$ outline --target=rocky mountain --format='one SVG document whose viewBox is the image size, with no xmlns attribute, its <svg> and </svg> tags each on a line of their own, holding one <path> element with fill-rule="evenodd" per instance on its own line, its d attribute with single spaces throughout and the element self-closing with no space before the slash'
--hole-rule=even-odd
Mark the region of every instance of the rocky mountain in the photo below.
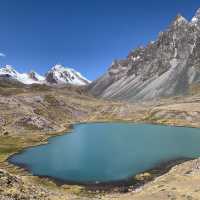
<svg viewBox="0 0 200 200">
<path fill-rule="evenodd" d="M 159 33 L 157 41 L 151 42 L 145 47 L 140 47 L 130 52 L 126 59 L 114 61 L 106 73 L 97 80 L 89 85 L 89 90 L 96 96 L 112 99 L 133 101 L 155 99 L 162 97 L 168 97 L 170 96 L 187 94 L 191 87 L 200 83 L 200 8 L 190 22 L 180 15 L 175 18 L 166 31 Z"/>
<path fill-rule="evenodd" d="M 33 71 L 29 73 L 20 73 L 15 70 L 12 66 L 8 65 L 4 67 L 0 68 L 0 80 L 5 81 L 9 81 L 21 83 L 26 84 L 51 84 L 66 84 L 81 85 L 85 85 L 90 83 L 91 82 L 84 77 L 78 72 L 77 73 L 74 69 L 63 67 L 65 66 L 60 65 L 56 65 L 50 70 L 49 70 L 45 76 L 42 76 L 37 73 Z"/>
<path fill-rule="evenodd" d="M 67 68 L 62 65 L 55 65 L 51 70 L 47 72 L 46 76 L 46 80 L 48 83 L 55 84 L 66 84 L 81 85 L 86 85 L 90 83 L 90 81 L 84 77 L 78 72 L 71 68 Z"/>
<path fill-rule="evenodd" d="M 41 84 L 45 82 L 45 77 L 44 77 L 40 75 L 35 72 L 25 73 L 20 73 L 15 70 L 12 66 L 8 65 L 4 66 L 6 67 L 0 68 L 0 77 L 13 79 L 24 84 Z"/>
</svg>

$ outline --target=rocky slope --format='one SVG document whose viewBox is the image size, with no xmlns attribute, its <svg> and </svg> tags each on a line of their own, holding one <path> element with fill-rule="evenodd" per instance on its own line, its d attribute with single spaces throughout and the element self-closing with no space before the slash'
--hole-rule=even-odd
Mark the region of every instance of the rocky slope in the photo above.
<svg viewBox="0 0 200 200">
<path fill-rule="evenodd" d="M 200 8 L 190 22 L 180 15 L 177 16 L 166 31 L 159 34 L 157 41 L 149 43 L 146 47 L 141 47 L 130 52 L 126 59 L 114 61 L 111 66 L 105 74 L 89 86 L 89 90 L 96 96 L 112 99 L 135 101 L 138 100 L 143 100 L 156 99 L 156 98 L 187 94 L 191 87 L 200 83 L 200 15 Z"/>
<path fill-rule="evenodd" d="M 163 200 L 199 200 L 200 198 L 200 188 L 198 182 L 199 184 L 200 178 L 200 158 L 195 160 L 183 163 L 172 168 L 169 172 L 153 181 L 147 184 L 135 191 L 127 193 L 128 194 L 115 195 L 117 194 L 111 195 L 106 195 L 108 196 L 102 199 L 107 200 L 158 200 L 162 199 Z"/>
<path fill-rule="evenodd" d="M 139 193 L 130 188 L 130 193 L 124 195 L 116 193 L 107 195 L 97 192 L 99 194 L 85 194 L 85 189 L 75 186 L 58 186 L 45 179 L 34 177 L 20 169 L 7 164 L 6 159 L 8 156 L 27 147 L 45 142 L 48 137 L 61 133 L 69 129 L 71 124 L 77 122 L 111 121 L 122 120 L 127 121 L 169 124 L 174 125 L 200 127 L 200 93 L 194 96 L 190 96 L 182 98 L 176 98 L 166 99 L 161 101 L 137 104 L 133 104 L 108 101 L 96 99 L 89 95 L 81 87 L 68 86 L 57 88 L 40 85 L 33 85 L 29 86 L 23 85 L 17 85 L 13 82 L 3 83 L 2 87 L 5 93 L 1 93 L 1 83 L 0 86 L 0 199 L 4 200 L 23 199 L 36 199 L 40 200 L 55 199 L 63 200 L 72 199 L 140 199 L 150 199 L 151 194 L 149 190 L 154 192 L 157 197 L 164 199 L 169 199 L 168 194 L 173 194 L 173 196 L 179 196 L 184 195 L 186 190 L 190 194 L 185 196 L 184 200 L 189 196 L 195 197 L 198 193 L 193 191 L 192 184 L 196 186 L 199 179 L 199 169 L 193 171 L 193 166 L 194 162 L 178 166 L 180 170 L 171 172 L 161 178 L 161 183 L 159 180 L 144 187 L 144 192 L 139 190 Z M 192 171 L 192 175 L 187 175 L 187 181 L 184 176 L 188 171 Z"/>
<path fill-rule="evenodd" d="M 46 132 L 57 131 L 61 128 L 63 123 L 68 124 L 81 121 L 106 120 L 116 120 L 121 118 L 130 119 L 136 119 L 137 116 L 143 116 L 141 111 L 136 114 L 136 109 L 133 109 L 133 105 L 104 101 L 96 99 L 89 94 L 81 87 L 69 85 L 61 87 L 55 87 L 44 85 L 29 85 L 17 84 L 12 81 L 5 82 L 0 80 L 0 135 L 13 135 L 16 133 L 21 133 L 21 134 L 33 131 Z"/>
<path fill-rule="evenodd" d="M 71 68 L 68 68 L 61 65 L 56 65 L 51 68 L 44 77 L 35 72 L 25 73 L 20 73 L 15 70 L 12 66 L 8 65 L 4 67 L 0 68 L 0 78 L 6 80 L 10 80 L 17 81 L 20 83 L 27 84 L 25 85 L 35 84 L 60 85 L 64 84 L 81 85 L 86 85 L 90 83 L 90 81 L 84 77 L 78 72 Z"/>
</svg>

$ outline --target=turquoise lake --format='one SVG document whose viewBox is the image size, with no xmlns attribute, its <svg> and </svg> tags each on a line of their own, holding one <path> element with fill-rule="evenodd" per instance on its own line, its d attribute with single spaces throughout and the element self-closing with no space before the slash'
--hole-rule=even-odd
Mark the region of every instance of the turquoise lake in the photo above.
<svg viewBox="0 0 200 200">
<path fill-rule="evenodd" d="M 89 124 L 83 124 L 75 125 L 71 133 L 67 133 L 61 136 L 53 137 L 49 139 L 49 143 L 44 145 L 28 148 L 21 152 L 10 157 L 9 162 L 29 169 L 33 175 L 42 176 L 46 176 L 66 182 L 87 183 L 120 181 L 126 179 L 139 173 L 151 169 L 159 164 L 170 160 L 182 158 L 196 158 L 200 156 L 200 129 L 180 127 L 163 126 L 143 124 L 121 123 L 93 123 Z"/>
</svg>

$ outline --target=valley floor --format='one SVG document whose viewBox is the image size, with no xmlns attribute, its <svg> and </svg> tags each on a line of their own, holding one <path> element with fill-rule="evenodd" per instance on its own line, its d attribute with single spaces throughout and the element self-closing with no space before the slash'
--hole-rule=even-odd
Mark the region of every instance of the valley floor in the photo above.
<svg viewBox="0 0 200 200">
<path fill-rule="evenodd" d="M 169 199 L 173 200 L 178 199 L 200 199 L 200 188 L 199 184 L 200 178 L 200 160 L 189 161 L 174 167 L 167 173 L 146 184 L 135 191 L 131 191 L 126 194 L 121 194 L 117 192 L 108 194 L 98 193 L 91 193 L 87 191 L 82 187 L 76 186 L 57 186 L 51 181 L 32 176 L 23 170 L 8 164 L 6 160 L 8 156 L 21 150 L 26 147 L 35 145 L 46 142 L 48 137 L 70 131 L 71 124 L 81 122 L 110 121 L 126 121 L 165 124 L 183 126 L 200 127 L 200 96 L 178 97 L 159 101 L 130 104 L 122 102 L 114 102 L 102 100 L 98 100 L 89 95 L 85 95 L 81 89 L 76 89 L 67 87 L 63 88 L 52 88 L 35 87 L 23 89 L 14 88 L 4 91 L 4 95 L 0 95 L 0 200 L 25 199 L 29 200 L 32 199 L 44 200 L 49 199 L 55 200 L 92 199 L 125 199 L 123 200 L 136 199 Z"/>
</svg>

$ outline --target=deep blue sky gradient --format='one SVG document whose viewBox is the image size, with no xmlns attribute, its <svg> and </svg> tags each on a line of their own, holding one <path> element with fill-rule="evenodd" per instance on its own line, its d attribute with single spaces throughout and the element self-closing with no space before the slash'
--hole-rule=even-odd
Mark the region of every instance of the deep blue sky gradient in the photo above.
<svg viewBox="0 0 200 200">
<path fill-rule="evenodd" d="M 137 47 L 157 38 L 159 32 L 166 29 L 176 15 L 180 13 L 188 19 L 192 17 L 196 11 L 200 6 L 200 0 L 97 0 L 0 0 L 0 53 L 6 54 L 6 57 L 0 57 L 0 65 L 9 64 L 13 65 L 18 71 L 26 71 L 35 70 L 43 74 L 54 64 L 59 63 L 72 67 L 79 71 L 88 78 L 92 80 L 104 73 L 113 60 L 126 57 L 130 50 Z"/>
</svg>

